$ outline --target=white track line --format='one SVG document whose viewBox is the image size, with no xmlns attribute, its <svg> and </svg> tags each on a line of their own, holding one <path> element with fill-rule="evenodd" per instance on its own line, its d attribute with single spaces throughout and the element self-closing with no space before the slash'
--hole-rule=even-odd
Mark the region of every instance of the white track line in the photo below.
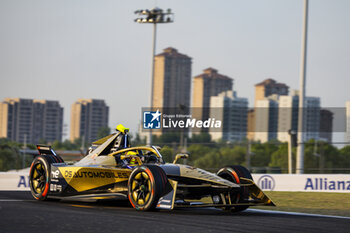
<svg viewBox="0 0 350 233">
<path fill-rule="evenodd" d="M 32 200 L 27 200 L 13 199 L 0 199 L 0 202 L 21 202 L 26 201 L 30 201 Z"/>
<path fill-rule="evenodd" d="M 302 216 L 317 217 L 334 218 L 345 219 L 349 219 L 350 221 L 350 217 L 340 216 L 327 215 L 315 214 L 306 213 L 294 212 L 277 211 L 269 210 L 251 209 L 245 211 L 248 212 L 264 213 L 273 214 L 282 214 L 289 215 Z"/>
</svg>

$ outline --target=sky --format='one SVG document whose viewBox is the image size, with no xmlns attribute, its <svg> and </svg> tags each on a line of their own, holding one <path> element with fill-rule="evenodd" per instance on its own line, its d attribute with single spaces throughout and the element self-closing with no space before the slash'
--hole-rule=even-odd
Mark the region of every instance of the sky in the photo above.
<svg viewBox="0 0 350 233">
<path fill-rule="evenodd" d="M 249 105 L 253 106 L 254 94 L 254 85 L 268 78 L 285 83 L 292 89 L 298 89 L 301 51 L 303 0 L 212 0 L 135 0 L 131 1 L 113 0 L 0 0 L 0 100 L 9 97 L 38 99 L 59 100 L 64 109 L 64 120 L 68 137 L 71 104 L 79 98 L 91 98 L 104 99 L 110 108 L 109 124 L 112 129 L 120 122 L 136 133 L 141 114 L 141 108 L 149 106 L 151 71 L 152 39 L 152 25 L 134 23 L 136 9 L 150 9 L 157 6 L 163 9 L 171 8 L 175 15 L 175 23 L 158 25 L 157 38 L 157 53 L 168 47 L 173 47 L 192 58 L 192 77 L 201 74 L 204 68 L 213 67 L 221 73 L 234 79 L 234 89 L 240 97 L 249 98 Z M 309 0 L 308 56 L 307 61 L 306 96 L 320 96 L 322 107 L 344 107 L 346 101 L 350 101 L 350 13 L 350 0 Z"/>
</svg>

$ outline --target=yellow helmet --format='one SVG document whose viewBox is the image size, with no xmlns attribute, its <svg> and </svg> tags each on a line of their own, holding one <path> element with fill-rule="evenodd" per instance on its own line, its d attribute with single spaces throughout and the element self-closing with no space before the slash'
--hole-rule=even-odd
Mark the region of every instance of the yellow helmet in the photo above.
<svg viewBox="0 0 350 233">
<path fill-rule="evenodd" d="M 130 159 L 129 163 L 130 165 L 134 165 L 138 164 L 137 159 L 133 157 L 131 158 Z M 128 151 L 126 155 L 137 155 L 137 152 L 133 151 Z"/>
</svg>

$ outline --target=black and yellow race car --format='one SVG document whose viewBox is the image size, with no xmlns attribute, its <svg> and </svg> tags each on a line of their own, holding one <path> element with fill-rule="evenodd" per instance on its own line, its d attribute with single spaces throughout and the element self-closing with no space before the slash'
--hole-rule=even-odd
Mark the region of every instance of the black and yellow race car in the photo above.
<svg viewBox="0 0 350 233">
<path fill-rule="evenodd" d="M 242 211 L 253 205 L 275 205 L 254 182 L 250 173 L 247 169 L 241 166 L 228 166 L 221 169 L 215 174 L 191 166 L 175 163 L 182 158 L 187 158 L 188 154 L 178 154 L 172 163 L 165 163 L 159 151 L 159 147 L 149 146 L 130 147 L 128 129 L 119 124 L 116 133 L 112 134 L 93 143 L 87 155 L 79 161 L 73 164 L 67 164 L 50 146 L 38 145 L 39 154 L 32 163 L 30 170 L 30 187 L 33 197 L 38 200 L 46 200 L 54 198 L 90 198 L 94 199 L 117 198 L 128 199 L 133 207 L 138 210 L 169 209 L 180 207 L 214 207 L 237 211 Z"/>
</svg>

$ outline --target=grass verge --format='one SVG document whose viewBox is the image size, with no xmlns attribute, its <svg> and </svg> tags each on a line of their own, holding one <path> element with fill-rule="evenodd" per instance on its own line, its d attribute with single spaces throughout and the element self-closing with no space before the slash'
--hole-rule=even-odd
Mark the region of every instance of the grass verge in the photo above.
<svg viewBox="0 0 350 233">
<path fill-rule="evenodd" d="M 282 211 L 297 212 L 328 215 L 345 216 L 350 217 L 350 194 L 344 193 L 332 193 L 310 192 L 283 192 L 273 191 L 267 192 L 267 191 L 263 193 L 265 193 L 269 196 L 276 205 L 276 207 L 263 206 L 255 207 L 251 207 L 251 208 Z"/>
</svg>

